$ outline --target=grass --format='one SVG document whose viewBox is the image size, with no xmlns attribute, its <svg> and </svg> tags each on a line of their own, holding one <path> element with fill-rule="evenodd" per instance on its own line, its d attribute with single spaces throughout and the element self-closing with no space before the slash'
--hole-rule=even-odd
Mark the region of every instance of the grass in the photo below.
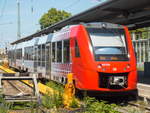
<svg viewBox="0 0 150 113">
<path fill-rule="evenodd" d="M 53 109 L 63 107 L 63 93 L 64 89 L 63 86 L 53 81 L 49 81 L 49 82 L 45 84 L 50 87 L 55 90 L 56 90 L 56 93 L 54 90 L 54 92 L 52 95 L 50 92 L 46 92 L 48 93 L 42 97 L 42 106 L 48 109 Z"/>
<path fill-rule="evenodd" d="M 0 95 L 0 113 L 8 113 L 13 110 L 24 110 L 28 109 L 30 113 L 37 113 L 35 110 L 35 108 L 38 108 L 38 104 L 35 102 L 6 102 L 4 99 L 3 95 Z"/>
<path fill-rule="evenodd" d="M 75 97 L 74 97 L 70 105 L 70 108 L 79 108 L 80 107 L 79 103 Z"/>
<path fill-rule="evenodd" d="M 99 101 L 94 98 L 89 97 L 85 97 L 84 102 L 83 109 L 84 109 L 83 113 L 121 113 L 116 110 L 118 106 L 115 104 L 108 104 L 104 101 Z"/>
<path fill-rule="evenodd" d="M 37 108 L 38 105 L 37 102 L 16 102 L 12 103 L 11 111 L 12 110 L 19 110 L 28 109 L 32 109 Z"/>
<path fill-rule="evenodd" d="M 6 103 L 6 102 L 3 97 L 4 96 L 0 94 L 0 113 L 8 113 L 9 109 L 11 108 L 11 104 L 10 103 Z"/>
<path fill-rule="evenodd" d="M 64 91 L 64 86 L 63 85 L 53 81 L 50 81 L 45 84 L 53 89 L 63 93 Z"/>
<path fill-rule="evenodd" d="M 62 94 L 60 93 L 55 93 L 53 94 L 49 94 L 42 97 L 42 104 L 44 107 L 48 109 L 57 108 L 63 107 L 63 101 Z"/>
</svg>

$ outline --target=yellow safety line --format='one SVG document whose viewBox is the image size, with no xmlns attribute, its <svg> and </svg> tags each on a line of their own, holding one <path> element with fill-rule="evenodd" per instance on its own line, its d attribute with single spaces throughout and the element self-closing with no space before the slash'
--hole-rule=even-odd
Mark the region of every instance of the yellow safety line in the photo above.
<svg viewBox="0 0 150 113">
<path fill-rule="evenodd" d="M 8 73 L 14 73 L 15 75 L 16 72 L 3 66 L 0 66 L 0 70 L 2 70 Z"/>
<path fill-rule="evenodd" d="M 53 91 L 55 90 L 39 82 L 38 85 L 38 86 L 40 93 L 45 94 L 50 94 L 48 93 L 53 94 L 55 93 L 53 92 L 57 93 L 57 91 Z M 22 80 L 24 83 L 32 87 L 33 87 L 33 84 L 31 82 L 30 84 L 28 80 Z"/>
</svg>

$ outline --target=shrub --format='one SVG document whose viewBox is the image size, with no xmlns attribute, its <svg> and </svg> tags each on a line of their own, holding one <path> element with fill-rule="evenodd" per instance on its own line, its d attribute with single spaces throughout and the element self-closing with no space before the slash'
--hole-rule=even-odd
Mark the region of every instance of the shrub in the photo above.
<svg viewBox="0 0 150 113">
<path fill-rule="evenodd" d="M 55 90 L 62 92 L 64 91 L 64 89 L 63 85 L 53 81 L 48 81 L 50 82 L 46 83 L 46 85 L 54 89 Z"/>
<path fill-rule="evenodd" d="M 42 105 L 48 109 L 55 108 L 55 107 L 58 108 L 62 106 L 63 104 L 63 100 L 62 96 L 60 92 L 56 93 L 54 91 L 54 94 L 48 94 L 44 96 L 43 95 L 42 101 Z"/>
<path fill-rule="evenodd" d="M 84 100 L 84 107 L 83 105 L 84 109 L 84 113 L 120 113 L 116 110 L 117 106 L 114 104 L 108 104 L 104 101 L 99 101 L 94 98 L 86 97 Z"/>
<path fill-rule="evenodd" d="M 80 106 L 79 103 L 75 97 L 74 97 L 71 103 L 70 102 L 70 107 L 73 108 L 78 108 Z"/>
<path fill-rule="evenodd" d="M 9 109 L 11 108 L 11 104 L 10 103 L 6 103 L 6 102 L 3 97 L 4 96 L 0 95 L 0 113 L 8 113 Z"/>
</svg>

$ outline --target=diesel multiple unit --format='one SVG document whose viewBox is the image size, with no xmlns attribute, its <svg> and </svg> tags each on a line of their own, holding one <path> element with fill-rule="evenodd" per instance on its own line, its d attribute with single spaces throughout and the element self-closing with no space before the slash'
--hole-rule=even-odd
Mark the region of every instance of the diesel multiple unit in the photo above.
<svg viewBox="0 0 150 113">
<path fill-rule="evenodd" d="M 136 60 L 132 43 L 130 35 L 127 27 L 120 25 L 102 22 L 97 23 L 86 23 L 75 25 L 66 26 L 60 30 L 50 34 L 39 37 L 31 38 L 33 39 L 14 44 L 9 51 L 9 60 L 10 66 L 26 71 L 31 72 L 36 72 L 40 77 L 48 79 L 53 80 L 60 83 L 65 84 L 67 80 L 67 73 L 73 73 L 73 76 L 75 87 L 80 90 L 102 92 L 129 92 L 136 91 L 137 79 L 136 64 Z"/>
</svg>

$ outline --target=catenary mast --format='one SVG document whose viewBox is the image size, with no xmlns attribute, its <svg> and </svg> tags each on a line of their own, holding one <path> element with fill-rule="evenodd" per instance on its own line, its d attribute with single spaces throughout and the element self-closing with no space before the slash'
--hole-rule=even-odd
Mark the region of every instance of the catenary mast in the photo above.
<svg viewBox="0 0 150 113">
<path fill-rule="evenodd" d="M 17 38 L 20 39 L 21 39 L 21 29 L 20 16 L 20 0 L 17 0 Z"/>
</svg>

